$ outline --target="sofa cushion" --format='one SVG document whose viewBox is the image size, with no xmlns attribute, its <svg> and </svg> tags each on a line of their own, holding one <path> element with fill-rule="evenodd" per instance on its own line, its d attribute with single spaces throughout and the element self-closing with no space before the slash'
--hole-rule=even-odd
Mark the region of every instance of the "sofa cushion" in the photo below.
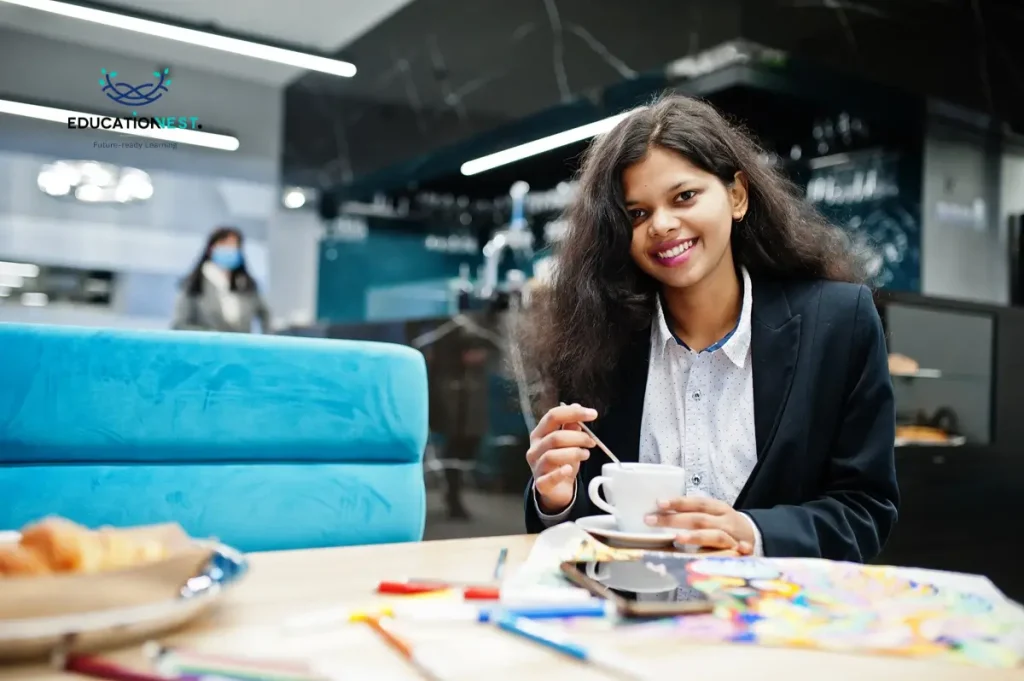
<svg viewBox="0 0 1024 681">
<path fill-rule="evenodd" d="M 11 466 L 0 469 L 0 529 L 15 528 L 53 513 L 88 526 L 132 526 L 176 521 L 194 537 L 215 537 L 243 551 L 275 550 L 415 541 L 423 537 L 425 502 L 422 465 L 418 463 L 391 464 L 340 463 L 262 464 L 92 465 Z"/>
<path fill-rule="evenodd" d="M 421 463 L 427 435 L 427 393 L 425 364 L 421 353 L 402 346 L 380 343 L 256 335 L 108 330 L 62 327 L 0 324 L 0 463 L 38 465 L 48 463 L 167 463 L 302 462 Z"/>
</svg>

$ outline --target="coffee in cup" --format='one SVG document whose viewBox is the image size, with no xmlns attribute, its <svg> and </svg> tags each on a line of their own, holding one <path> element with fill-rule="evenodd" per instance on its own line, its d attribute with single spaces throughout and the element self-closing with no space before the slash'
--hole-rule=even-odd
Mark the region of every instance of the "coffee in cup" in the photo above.
<svg viewBox="0 0 1024 681">
<path fill-rule="evenodd" d="M 588 490 L 591 501 L 599 508 L 613 515 L 620 531 L 632 533 L 664 532 L 663 528 L 648 526 L 645 522 L 646 516 L 657 511 L 657 502 L 682 496 L 685 489 L 684 469 L 676 466 L 661 464 L 627 463 L 623 464 L 607 463 L 602 466 L 602 474 L 591 480 Z M 602 486 L 607 501 L 601 497 Z"/>
</svg>

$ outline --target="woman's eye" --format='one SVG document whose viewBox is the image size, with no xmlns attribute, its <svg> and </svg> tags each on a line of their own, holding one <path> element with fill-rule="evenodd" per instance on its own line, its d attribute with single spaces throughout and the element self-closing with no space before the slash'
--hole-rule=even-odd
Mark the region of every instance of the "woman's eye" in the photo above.
<svg viewBox="0 0 1024 681">
<path fill-rule="evenodd" d="M 677 195 L 677 199 L 684 202 L 688 201 L 692 199 L 696 196 L 696 192 L 692 190 L 686 190 Z"/>
<path fill-rule="evenodd" d="M 630 218 L 635 222 L 641 220 L 646 216 L 646 212 L 641 209 L 632 209 L 628 211 Z"/>
</svg>

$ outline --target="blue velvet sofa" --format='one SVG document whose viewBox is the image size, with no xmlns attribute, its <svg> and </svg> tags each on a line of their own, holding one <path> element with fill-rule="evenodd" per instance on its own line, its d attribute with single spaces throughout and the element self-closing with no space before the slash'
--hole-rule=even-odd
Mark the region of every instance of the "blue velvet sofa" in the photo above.
<svg viewBox="0 0 1024 681">
<path fill-rule="evenodd" d="M 426 512 L 422 459 L 428 431 L 426 368 L 421 354 L 407 347 L 380 343 L 196 332 L 149 332 L 45 326 L 0 324 L 0 529 L 15 529 L 44 515 L 57 514 L 89 526 L 123 526 L 176 521 L 194 536 L 214 536 L 245 551 L 348 545 L 421 540 Z"/>
</svg>

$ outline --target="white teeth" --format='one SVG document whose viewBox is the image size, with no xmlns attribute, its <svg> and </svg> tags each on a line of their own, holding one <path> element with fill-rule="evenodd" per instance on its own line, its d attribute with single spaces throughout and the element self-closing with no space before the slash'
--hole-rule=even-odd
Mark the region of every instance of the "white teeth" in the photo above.
<svg viewBox="0 0 1024 681">
<path fill-rule="evenodd" d="M 695 238 L 686 241 L 671 249 L 666 251 L 660 252 L 657 254 L 659 258 L 666 259 L 676 257 L 687 251 L 696 243 L 697 239 Z"/>
</svg>

